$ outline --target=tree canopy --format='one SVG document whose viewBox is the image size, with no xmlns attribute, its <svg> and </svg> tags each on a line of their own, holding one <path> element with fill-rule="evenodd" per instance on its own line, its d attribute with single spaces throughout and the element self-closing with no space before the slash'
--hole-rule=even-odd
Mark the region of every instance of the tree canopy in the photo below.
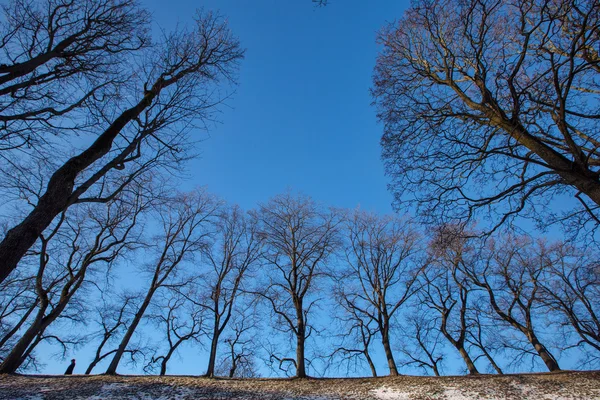
<svg viewBox="0 0 600 400">
<path fill-rule="evenodd" d="M 520 0 L 516 1 L 493 0 L 441 1 L 420 0 L 415 2 L 400 20 L 381 30 L 379 41 L 383 46 L 375 70 L 373 93 L 384 132 L 381 141 L 386 171 L 393 181 L 390 185 L 398 208 L 413 206 L 426 222 L 490 218 L 492 228 L 513 220 L 516 215 L 533 218 L 543 226 L 562 220 L 577 231 L 584 227 L 597 229 L 600 200 L 600 139 L 597 128 L 600 111 L 597 96 L 600 91 L 598 47 L 600 43 L 599 28 L 600 9 L 597 1 Z M 565 206 L 560 213 L 546 207 L 551 198 L 560 198 Z"/>
</svg>

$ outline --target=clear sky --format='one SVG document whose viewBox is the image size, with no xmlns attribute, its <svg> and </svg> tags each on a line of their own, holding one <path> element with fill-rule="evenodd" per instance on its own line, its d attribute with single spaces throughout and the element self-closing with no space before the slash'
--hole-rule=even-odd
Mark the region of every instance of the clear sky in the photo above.
<svg viewBox="0 0 600 400">
<path fill-rule="evenodd" d="M 247 209 L 288 188 L 300 191 L 328 205 L 339 207 L 360 207 L 382 213 L 391 212 L 392 197 L 387 191 L 379 147 L 382 126 L 377 123 L 369 91 L 377 50 L 376 33 L 385 23 L 400 17 L 409 1 L 332 0 L 327 7 L 318 8 L 309 0 L 227 0 L 185 1 L 141 0 L 154 14 L 155 21 L 167 30 L 176 24 L 188 22 L 196 9 L 218 10 L 228 18 L 230 26 L 246 50 L 246 56 L 241 65 L 237 90 L 220 117 L 221 123 L 211 129 L 210 138 L 200 145 L 201 157 L 190 164 L 188 185 L 207 185 L 210 191 Z"/>
</svg>

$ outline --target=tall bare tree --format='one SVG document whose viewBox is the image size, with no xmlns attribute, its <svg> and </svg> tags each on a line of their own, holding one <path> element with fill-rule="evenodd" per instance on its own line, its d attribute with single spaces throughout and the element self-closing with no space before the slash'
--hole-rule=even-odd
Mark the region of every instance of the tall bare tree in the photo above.
<svg viewBox="0 0 600 400">
<path fill-rule="evenodd" d="M 47 236 L 42 236 L 38 257 L 39 266 L 35 280 L 35 288 L 37 296 L 37 308 L 32 320 L 10 352 L 0 365 L 0 373 L 14 373 L 43 337 L 45 330 L 60 317 L 85 282 L 92 270 L 100 265 L 108 266 L 113 263 L 126 251 L 135 247 L 138 242 L 136 229 L 141 215 L 151 204 L 142 196 L 141 191 L 129 198 L 124 194 L 107 205 L 86 205 L 70 210 L 73 215 L 62 214 L 61 219 Z"/>
<path fill-rule="evenodd" d="M 431 311 L 423 307 L 416 307 L 413 314 L 406 318 L 401 337 L 402 342 L 400 351 L 403 355 L 402 365 L 409 366 L 414 366 L 428 373 L 432 372 L 436 376 L 440 376 L 444 365 L 445 354 L 443 351 L 443 342 L 444 338 L 436 322 L 435 316 L 431 316 Z"/>
<path fill-rule="evenodd" d="M 417 289 L 417 274 L 421 267 L 419 257 L 420 250 L 418 234 L 409 221 L 391 216 L 380 217 L 374 214 L 357 210 L 348 218 L 346 233 L 346 256 L 347 266 L 340 281 L 339 294 L 344 300 L 345 306 L 362 317 L 367 324 L 370 319 L 376 324 L 381 340 L 390 374 L 394 376 L 399 375 L 391 341 L 394 320 L 404 304 L 414 295 Z"/>
<path fill-rule="evenodd" d="M 153 241 L 156 245 L 149 248 L 156 253 L 153 261 L 146 265 L 147 271 L 150 275 L 150 282 L 143 300 L 136 312 L 121 341 L 107 369 L 105 374 L 115 374 L 120 361 L 134 333 L 141 322 L 157 291 L 163 288 L 178 288 L 188 284 L 189 278 L 177 279 L 185 261 L 191 258 L 194 254 L 203 250 L 213 229 L 214 218 L 221 203 L 204 191 L 199 189 L 193 192 L 182 194 L 173 197 L 157 210 L 156 215 L 157 219 L 160 223 L 160 232 Z"/>
<path fill-rule="evenodd" d="M 434 271 L 428 270 L 428 274 L 422 275 L 425 281 L 423 290 L 420 292 L 422 301 L 437 313 L 434 319 L 438 329 L 452 346 L 457 350 L 471 375 L 480 373 L 474 363 L 474 357 L 469 353 L 467 337 L 470 327 L 468 315 L 470 308 L 470 297 L 472 293 L 464 277 L 459 277 L 458 271 L 454 268 L 446 271 Z"/>
<path fill-rule="evenodd" d="M 401 19 L 383 29 L 378 42 L 383 46 L 375 69 L 373 94 L 385 129 L 381 141 L 386 168 L 398 206 L 416 206 L 418 212 L 428 222 L 491 217 L 493 229 L 519 215 L 534 217 L 544 226 L 558 219 L 547 211 L 546 203 L 554 197 L 560 198 L 566 212 L 557 218 L 573 222 L 575 229 L 598 227 L 600 199 L 600 140 L 597 127 L 600 116 L 597 99 L 600 88 L 598 83 L 599 5 L 597 1 L 507 0 L 419 0 L 414 2 Z"/>
<path fill-rule="evenodd" d="M 154 166 L 172 166 L 187 157 L 186 149 L 190 148 L 188 134 L 189 128 L 203 124 L 210 118 L 220 100 L 220 91 L 214 86 L 222 81 L 231 82 L 238 62 L 243 54 L 237 39 L 232 35 L 222 17 L 209 13 L 200 13 L 196 16 L 194 29 L 174 32 L 125 63 L 130 67 L 119 72 L 126 85 L 119 88 L 118 102 L 113 105 L 101 104 L 89 111 L 99 120 L 91 128 L 89 145 L 57 166 L 44 186 L 43 194 L 32 201 L 33 205 L 28 215 L 8 231 L 0 243 L 0 282 L 5 279 L 53 220 L 73 204 L 89 201 L 107 202 L 145 170 Z M 94 46 L 101 43 L 84 41 L 81 46 Z M 106 179 L 117 185 L 106 185 Z M 89 19 L 89 24 L 95 23 L 96 19 Z M 130 12 L 135 13 L 139 10 L 134 7 Z M 129 35 L 137 32 L 129 30 Z"/>
<path fill-rule="evenodd" d="M 338 231 L 339 219 L 335 212 L 322 209 L 314 200 L 302 195 L 287 193 L 276 196 L 261 206 L 256 214 L 260 224 L 260 234 L 264 240 L 265 248 L 263 255 L 267 270 L 265 281 L 259 281 L 260 289 L 253 292 L 264 300 L 275 318 L 276 329 L 292 335 L 296 341 L 295 358 L 286 358 L 274 354 L 271 356 L 291 361 L 295 366 L 297 379 L 307 377 L 305 348 L 306 340 L 315 331 L 310 319 L 312 309 L 322 296 L 315 292 L 319 278 L 324 277 L 326 272 L 326 264 L 338 245 Z"/>
<path fill-rule="evenodd" d="M 201 337 L 207 335 L 205 323 L 206 315 L 205 309 L 190 302 L 177 290 L 170 290 L 163 294 L 162 299 L 156 302 L 155 307 L 156 311 L 149 316 L 160 327 L 164 329 L 164 336 L 166 339 L 166 348 L 163 354 L 157 349 L 149 362 L 144 368 L 145 372 L 153 371 L 158 367 L 160 376 L 166 375 L 168 363 L 181 345 L 189 341 L 200 342 Z"/>
<path fill-rule="evenodd" d="M 135 310 L 131 310 L 135 307 L 135 299 L 138 297 L 134 294 L 123 294 L 116 296 L 117 303 L 108 303 L 104 297 L 102 299 L 102 305 L 96 309 L 97 316 L 100 320 L 96 321 L 100 329 L 90 335 L 90 338 L 99 337 L 100 341 L 96 346 L 94 357 L 86 369 L 85 374 L 91 374 L 96 365 L 109 356 L 116 352 L 118 348 L 111 348 L 110 346 L 127 327 L 130 323 Z M 129 354 L 134 358 L 138 352 L 136 348 Z"/>
<path fill-rule="evenodd" d="M 551 262 L 547 247 L 543 246 L 538 247 L 534 246 L 531 239 L 526 237 L 505 237 L 496 242 L 492 240 L 485 245 L 477 256 L 481 261 L 461 265 L 462 272 L 468 276 L 472 283 L 485 291 L 492 311 L 498 320 L 513 328 L 522 335 L 531 350 L 524 350 L 525 353 L 539 356 L 549 371 L 560 371 L 558 361 L 544 343 L 539 334 L 540 314 L 544 308 L 543 299 L 543 280 Z"/>
<path fill-rule="evenodd" d="M 578 248 L 571 244 L 559 242 L 549 247 L 551 262 L 549 266 L 548 273 L 540 283 L 543 288 L 544 301 L 550 309 L 562 315 L 561 325 L 572 328 L 578 338 L 576 346 L 591 350 L 587 362 L 588 366 L 592 360 L 597 365 L 600 361 L 600 267 L 598 263 L 598 253 L 592 249 L 585 249 Z M 567 349 L 570 345 L 564 341 L 563 345 Z"/>
<path fill-rule="evenodd" d="M 217 219 L 216 226 L 217 231 L 216 240 L 207 250 L 204 255 L 207 261 L 208 271 L 203 274 L 199 295 L 205 294 L 197 300 L 199 305 L 207 310 L 212 316 L 212 330 L 209 357 L 206 375 L 210 377 L 214 377 L 219 341 L 231 318 L 239 296 L 242 293 L 249 269 L 255 264 L 261 255 L 261 239 L 258 234 L 256 219 L 249 217 L 237 206 L 225 208 Z"/>
<path fill-rule="evenodd" d="M 469 252 L 465 250 L 466 241 L 456 237 L 446 238 L 448 234 L 453 235 L 455 232 L 439 229 L 430 244 L 430 255 L 431 259 L 421 277 L 424 281 L 423 288 L 419 293 L 420 301 L 438 314 L 435 319 L 439 330 L 452 346 L 458 351 L 470 374 L 478 374 L 479 372 L 474 362 L 474 357 L 469 352 L 467 339 L 468 333 L 472 328 L 470 324 L 473 308 L 474 286 L 465 274 L 460 265 L 471 262 Z"/>
</svg>

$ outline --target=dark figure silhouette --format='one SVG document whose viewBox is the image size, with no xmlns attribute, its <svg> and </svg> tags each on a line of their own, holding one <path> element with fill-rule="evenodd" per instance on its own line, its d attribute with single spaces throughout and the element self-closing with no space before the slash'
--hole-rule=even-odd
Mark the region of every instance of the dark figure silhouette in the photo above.
<svg viewBox="0 0 600 400">
<path fill-rule="evenodd" d="M 71 375 L 73 372 L 75 365 L 76 360 L 74 359 L 72 359 L 70 364 L 64 374 L 67 375 Z"/>
</svg>

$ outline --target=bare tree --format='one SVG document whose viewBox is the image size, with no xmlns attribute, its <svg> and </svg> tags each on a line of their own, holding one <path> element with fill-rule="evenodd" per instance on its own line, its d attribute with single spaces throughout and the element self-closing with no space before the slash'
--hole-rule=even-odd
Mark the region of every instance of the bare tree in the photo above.
<svg viewBox="0 0 600 400">
<path fill-rule="evenodd" d="M 88 366 L 85 372 L 86 375 L 91 374 L 96 365 L 109 356 L 118 350 L 115 348 L 105 349 L 111 345 L 127 327 L 131 322 L 134 311 L 136 294 L 122 294 L 117 297 L 118 303 L 107 303 L 104 297 L 102 298 L 103 302 L 102 306 L 96 309 L 97 315 L 99 319 L 96 323 L 100 326 L 100 330 L 91 334 L 89 338 L 99 337 L 100 341 L 97 345 L 94 357 Z M 139 349 L 134 349 L 131 354 L 134 358 Z"/>
<path fill-rule="evenodd" d="M 341 358 L 343 363 L 347 364 L 348 369 L 352 368 L 356 370 L 359 366 L 363 358 L 367 363 L 373 378 L 378 376 L 371 352 L 371 346 L 378 332 L 378 327 L 374 320 L 360 311 L 351 300 L 343 289 L 344 284 L 341 282 L 346 278 L 342 275 L 337 282 L 334 294 L 338 308 L 342 314 L 335 316 L 339 323 L 337 330 L 339 333 L 335 336 L 341 339 L 341 342 L 330 355 L 330 364 L 339 364 L 339 358 Z"/>
<path fill-rule="evenodd" d="M 421 267 L 417 258 L 420 249 L 418 243 L 419 237 L 409 221 L 390 216 L 380 217 L 373 214 L 357 210 L 348 217 L 346 255 L 347 267 L 340 282 L 344 285 L 339 288 L 339 295 L 344 299 L 345 305 L 365 321 L 371 320 L 376 324 L 381 340 L 390 373 L 393 377 L 399 374 L 391 345 L 392 322 L 403 306 L 416 292 L 417 273 Z"/>
<path fill-rule="evenodd" d="M 556 243 L 548 249 L 550 253 L 551 261 L 546 278 L 540 282 L 543 289 L 544 301 L 550 309 L 561 314 L 563 318 L 560 324 L 571 328 L 579 338 L 575 346 L 591 349 L 591 353 L 587 365 L 591 361 L 600 363 L 600 316 L 599 312 L 600 302 L 600 267 L 598 263 L 598 253 L 589 249 L 584 250 L 567 243 Z M 565 342 L 565 348 L 569 347 Z"/>
<path fill-rule="evenodd" d="M 255 378 L 260 376 L 256 362 L 256 339 L 253 334 L 256 328 L 256 316 L 250 306 L 243 308 L 238 308 L 232 318 L 230 325 L 230 331 L 225 340 L 227 350 L 224 354 L 217 368 L 215 374 L 223 376 L 245 378 Z"/>
<path fill-rule="evenodd" d="M 109 265 L 119 258 L 123 252 L 133 248 L 137 244 L 136 226 L 141 213 L 150 205 L 143 197 L 135 194 L 133 199 L 128 199 L 124 191 L 121 196 L 109 204 L 98 207 L 88 205 L 79 207 L 80 214 L 72 216 L 63 213 L 60 220 L 49 234 L 41 237 L 41 246 L 39 250 L 39 267 L 35 280 L 35 288 L 37 296 L 37 308 L 33 319 L 20 338 L 0 365 L 0 373 L 12 373 L 16 371 L 39 342 L 45 338 L 44 334 L 49 325 L 60 317 L 85 282 L 92 269 L 98 265 Z M 72 209 L 73 214 L 77 209 Z"/>
<path fill-rule="evenodd" d="M 84 0 L 78 1 L 56 0 L 12 0 L 2 7 L 4 16 L 0 29 L 0 157 L 7 157 L 6 150 L 40 148 L 51 140 L 51 134 L 76 135 L 78 129 L 89 127 L 94 121 L 84 115 L 93 103 L 105 102 L 115 96 L 116 88 L 126 83 L 120 73 L 126 66 L 126 61 L 132 53 L 149 45 L 148 24 L 151 16 L 133 0 Z"/>
<path fill-rule="evenodd" d="M 557 360 L 544 344 L 538 334 L 539 314 L 544 306 L 542 299 L 542 282 L 544 275 L 550 264 L 549 254 L 545 246 L 535 247 L 530 239 L 523 237 L 508 237 L 499 242 L 490 240 L 477 257 L 482 261 L 476 263 L 462 264 L 463 271 L 475 285 L 485 290 L 492 311 L 499 320 L 509 325 L 522 335 L 526 340 L 529 348 L 517 349 L 523 353 L 539 356 L 550 372 L 560 370 Z"/>
<path fill-rule="evenodd" d="M 470 329 L 469 323 L 473 308 L 471 299 L 474 294 L 471 282 L 463 272 L 465 268 L 461 268 L 461 264 L 470 263 L 469 252 L 465 250 L 465 241 L 455 237 L 449 239 L 443 236 L 454 234 L 454 230 L 449 232 L 443 229 L 438 229 L 430 245 L 430 259 L 424 273 L 420 275 L 424 282 L 423 287 L 419 294 L 419 300 L 428 307 L 437 313 L 435 320 L 440 331 L 452 346 L 458 351 L 470 374 L 478 374 L 479 372 L 467 347 L 467 336 Z"/>
<path fill-rule="evenodd" d="M 152 240 L 157 245 L 150 248 L 156 253 L 156 258 L 146 267 L 151 276 L 149 286 L 144 298 L 126 331 L 107 369 L 106 374 L 115 374 L 120 361 L 127 348 L 128 344 L 150 305 L 154 296 L 159 289 L 182 287 L 189 283 L 187 278 L 180 280 L 176 279 L 179 271 L 185 261 L 201 250 L 207 245 L 208 237 L 212 232 L 212 223 L 220 204 L 214 197 L 200 189 L 190 193 L 177 195 L 167 202 L 155 212 L 160 225 L 161 232 Z"/>
<path fill-rule="evenodd" d="M 158 364 L 161 376 L 166 374 L 168 362 L 182 344 L 188 341 L 192 341 L 199 342 L 201 337 L 207 334 L 205 324 L 205 310 L 188 301 L 178 290 L 171 290 L 162 296 L 165 298 L 155 304 L 156 312 L 149 316 L 150 319 L 155 321 L 158 325 L 163 327 L 165 334 L 167 347 L 165 353 L 161 354 L 156 350 L 150 361 L 144 368 L 145 371 L 153 371 Z"/>
<path fill-rule="evenodd" d="M 467 315 L 469 308 L 469 298 L 470 290 L 465 282 L 457 279 L 456 270 L 450 271 L 437 272 L 438 276 L 424 275 L 425 282 L 422 294 L 423 301 L 431 308 L 437 311 L 437 316 L 433 319 L 439 330 L 450 344 L 458 351 L 466 366 L 471 375 L 480 373 L 475 365 L 474 360 L 467 347 L 468 343 L 466 340 L 468 332 L 470 328 Z"/>
<path fill-rule="evenodd" d="M 217 233 L 217 240 L 209 247 L 204 255 L 207 261 L 208 271 L 203 274 L 199 291 L 205 295 L 196 301 L 212 315 L 212 324 L 211 343 L 206 376 L 213 377 L 215 372 L 215 366 L 220 338 L 231 318 L 238 296 L 242 293 L 246 276 L 250 269 L 257 261 L 261 255 L 261 242 L 257 230 L 257 222 L 255 218 L 250 218 L 237 206 L 225 208 L 217 219 L 216 225 Z"/>
<path fill-rule="evenodd" d="M 556 195 L 567 210 L 557 218 L 573 222 L 574 229 L 582 229 L 588 221 L 593 229 L 597 227 L 600 201 L 598 117 L 598 55 L 600 15 L 596 1 L 519 0 L 515 1 L 494 0 L 442 1 L 417 0 L 397 23 L 391 24 L 380 33 L 379 42 L 383 47 L 376 66 L 373 91 L 379 117 L 385 126 L 381 142 L 387 173 L 391 178 L 397 206 L 415 206 L 426 222 L 492 217 L 492 230 L 519 215 L 535 217 L 542 226 L 557 220 L 545 204 Z"/>
<path fill-rule="evenodd" d="M 193 30 L 176 32 L 164 38 L 138 57 L 127 62 L 131 69 L 120 72 L 127 85 L 120 89 L 119 102 L 113 106 L 101 104 L 91 110 L 99 122 L 90 128 L 91 144 L 58 166 L 48 180 L 41 196 L 33 201 L 33 207 L 25 218 L 8 231 L 0 243 L 0 283 L 11 273 L 28 250 L 59 215 L 75 203 L 108 201 L 146 170 L 154 166 L 171 166 L 187 157 L 185 149 L 191 147 L 187 138 L 188 130 L 208 119 L 221 99 L 215 85 L 223 80 L 231 82 L 233 73 L 243 54 L 237 39 L 233 37 L 222 18 L 212 13 L 199 13 Z M 83 45 L 93 46 L 95 42 L 84 42 Z M 106 185 L 107 179 L 115 185 Z"/>
<path fill-rule="evenodd" d="M 282 357 L 273 353 L 271 358 L 294 364 L 297 378 L 307 377 L 306 368 L 305 343 L 315 329 L 309 318 L 314 307 L 321 296 L 314 293 L 319 278 L 325 276 L 325 265 L 338 245 L 337 234 L 339 219 L 335 212 L 323 210 L 309 197 L 287 193 L 276 196 L 261 206 L 257 213 L 260 224 L 260 233 L 265 242 L 264 260 L 267 268 L 266 281 L 259 282 L 260 289 L 253 292 L 266 302 L 275 318 L 276 329 L 293 336 L 296 343 L 296 358 Z"/>
<path fill-rule="evenodd" d="M 504 373 L 494 356 L 501 350 L 502 346 L 501 341 L 497 340 L 496 334 L 498 329 L 493 318 L 489 317 L 488 313 L 484 311 L 485 307 L 477 303 L 473 314 L 469 317 L 470 321 L 469 325 L 470 327 L 466 339 L 470 346 L 477 348 L 480 354 L 473 360 L 476 361 L 480 358 L 485 358 L 489 363 L 489 368 L 499 374 Z M 480 303 L 484 299 L 478 299 Z"/>
<path fill-rule="evenodd" d="M 433 372 L 435 376 L 440 376 L 442 371 L 445 354 L 443 352 L 442 346 L 443 337 L 442 333 L 437 325 L 435 317 L 431 315 L 431 311 L 417 307 L 412 315 L 405 319 L 405 325 L 401 336 L 402 342 L 400 350 L 404 357 L 402 365 L 409 366 L 415 366 L 423 370 L 428 373 Z"/>
</svg>

